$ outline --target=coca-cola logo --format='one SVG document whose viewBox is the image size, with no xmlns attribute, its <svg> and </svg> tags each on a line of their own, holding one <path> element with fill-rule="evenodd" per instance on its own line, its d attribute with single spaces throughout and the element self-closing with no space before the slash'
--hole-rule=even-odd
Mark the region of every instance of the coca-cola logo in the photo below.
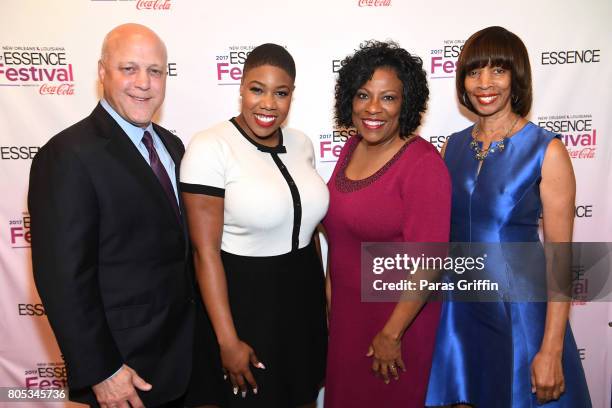
<svg viewBox="0 0 612 408">
<path fill-rule="evenodd" d="M 64 83 L 56 85 L 52 84 L 48 84 L 44 83 L 39 89 L 39 95 L 74 95 L 74 84 Z"/>
<path fill-rule="evenodd" d="M 171 0 L 137 0 L 136 7 L 139 10 L 169 10 L 172 6 Z"/>
<path fill-rule="evenodd" d="M 390 7 L 391 5 L 391 0 L 358 0 L 358 6 L 361 7 Z"/>
<path fill-rule="evenodd" d="M 568 152 L 571 158 L 582 159 L 590 159 L 595 158 L 596 148 L 585 148 L 581 149 L 568 149 Z"/>
</svg>

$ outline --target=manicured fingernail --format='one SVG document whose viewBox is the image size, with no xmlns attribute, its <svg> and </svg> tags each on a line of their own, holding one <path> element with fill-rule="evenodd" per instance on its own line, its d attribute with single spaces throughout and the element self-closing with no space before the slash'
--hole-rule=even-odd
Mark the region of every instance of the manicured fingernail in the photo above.
<svg viewBox="0 0 612 408">
<path fill-rule="evenodd" d="M 238 394 L 239 388 L 237 387 L 233 387 L 233 394 L 236 395 Z"/>
<path fill-rule="evenodd" d="M 259 362 L 258 363 L 256 366 L 258 368 L 262 369 L 266 369 L 265 365 L 263 363 Z"/>
<path fill-rule="evenodd" d="M 243 392 L 242 390 L 241 396 L 242 394 L 242 398 L 246 398 L 247 391 L 245 390 Z"/>
<path fill-rule="evenodd" d="M 256 395 L 258 393 L 258 389 L 257 388 L 253 388 L 253 393 Z"/>
</svg>

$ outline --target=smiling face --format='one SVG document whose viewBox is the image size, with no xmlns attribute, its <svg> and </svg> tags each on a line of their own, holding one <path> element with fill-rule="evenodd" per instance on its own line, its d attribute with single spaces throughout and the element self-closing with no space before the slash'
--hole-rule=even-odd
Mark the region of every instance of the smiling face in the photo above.
<svg viewBox="0 0 612 408">
<path fill-rule="evenodd" d="M 369 144 L 383 144 L 399 137 L 399 120 L 401 111 L 403 84 L 393 69 L 389 68 L 379 68 L 374 71 L 372 78 L 360 87 L 353 98 L 352 111 L 352 122 L 364 140 Z"/>
<path fill-rule="evenodd" d="M 103 87 L 105 99 L 121 117 L 136 126 L 146 128 L 151 122 L 153 116 L 164 100 L 166 79 L 166 68 L 167 60 L 165 47 L 159 38 L 153 32 L 142 26 L 131 24 L 119 27 L 107 35 L 103 49 L 103 54 L 98 66 L 99 79 Z"/>
<path fill-rule="evenodd" d="M 248 70 L 242 80 L 240 91 L 242 99 L 240 117 L 254 135 L 259 138 L 265 138 L 273 136 L 287 117 L 289 112 L 294 85 L 294 81 L 287 72 L 281 68 L 270 65 L 262 65 Z"/>
<path fill-rule="evenodd" d="M 511 102 L 511 93 L 512 77 L 510 71 L 500 67 L 484 66 L 486 67 L 473 69 L 467 72 L 464 82 L 466 93 L 473 107 L 480 116 L 488 117 L 501 114 L 506 114 L 512 111 Z"/>
</svg>

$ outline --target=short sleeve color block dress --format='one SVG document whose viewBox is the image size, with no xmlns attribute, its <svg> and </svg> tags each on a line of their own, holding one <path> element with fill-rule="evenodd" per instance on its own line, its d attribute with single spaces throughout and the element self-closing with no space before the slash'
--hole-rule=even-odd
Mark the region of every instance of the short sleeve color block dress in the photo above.
<svg viewBox="0 0 612 408">
<path fill-rule="evenodd" d="M 291 407 L 313 402 L 316 398 L 324 377 L 327 339 L 324 285 L 324 273 L 313 242 L 314 230 L 327 211 L 329 196 L 326 186 L 314 168 L 314 153 L 312 143 L 303 133 L 290 129 L 282 130 L 278 146 L 272 147 L 264 146 L 249 138 L 232 118 L 195 135 L 188 147 L 181 166 L 181 187 L 184 192 L 224 197 L 224 215 L 221 248 L 221 257 L 226 275 L 231 312 L 239 338 L 251 346 L 266 369 L 252 369 L 259 388 L 257 396 L 249 392 L 245 399 L 233 396 L 229 397 L 231 407 Z M 227 392 L 231 394 L 231 385 L 228 381 Z"/>
</svg>

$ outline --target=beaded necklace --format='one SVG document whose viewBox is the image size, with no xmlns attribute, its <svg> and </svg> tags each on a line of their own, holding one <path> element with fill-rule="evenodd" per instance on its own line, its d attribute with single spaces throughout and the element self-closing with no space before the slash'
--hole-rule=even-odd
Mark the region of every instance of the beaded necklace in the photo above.
<svg viewBox="0 0 612 408">
<path fill-rule="evenodd" d="M 481 131 L 480 126 L 478 123 L 475 126 L 472 135 L 472 141 L 470 142 L 470 146 L 475 153 L 475 158 L 479 161 L 483 161 L 488 155 L 496 152 L 497 151 L 502 152 L 505 148 L 505 142 L 521 116 L 517 116 L 517 117 L 500 142 L 495 146 L 484 149 L 481 148 L 476 138 Z"/>
</svg>

